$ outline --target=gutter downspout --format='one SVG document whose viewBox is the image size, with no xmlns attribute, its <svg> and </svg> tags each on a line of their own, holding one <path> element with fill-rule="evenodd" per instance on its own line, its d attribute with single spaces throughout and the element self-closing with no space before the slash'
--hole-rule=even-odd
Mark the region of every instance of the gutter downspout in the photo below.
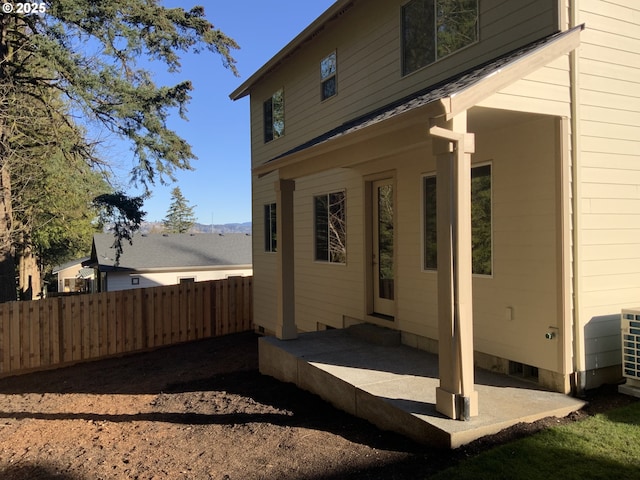
<svg viewBox="0 0 640 480">
<path fill-rule="evenodd" d="M 581 322 L 581 306 L 580 302 L 581 282 L 581 270 L 580 266 L 582 238 L 580 221 L 581 211 L 580 203 L 581 195 L 581 177 L 578 162 L 581 147 L 580 136 L 580 99 L 579 82 L 580 76 L 578 47 L 570 52 L 571 111 L 571 120 L 572 196 L 572 202 L 573 216 L 572 220 L 573 236 L 573 331 L 574 338 L 573 345 L 573 356 L 574 376 L 573 395 L 582 396 L 586 387 L 586 362 L 584 346 L 584 337 Z M 569 15 L 570 29 L 578 24 L 578 8 L 575 2 L 569 2 Z"/>
</svg>

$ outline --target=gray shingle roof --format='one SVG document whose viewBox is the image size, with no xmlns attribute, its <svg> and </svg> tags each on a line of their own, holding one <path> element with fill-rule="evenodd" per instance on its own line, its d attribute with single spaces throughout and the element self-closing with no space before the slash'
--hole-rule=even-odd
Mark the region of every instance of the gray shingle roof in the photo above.
<svg viewBox="0 0 640 480">
<path fill-rule="evenodd" d="M 230 233 L 222 235 L 216 234 L 159 234 L 135 235 L 131 246 L 127 241 L 123 242 L 123 251 L 117 268 L 121 270 L 172 269 L 183 267 L 219 267 L 252 264 L 252 236 L 245 234 Z M 101 271 L 109 271 L 114 269 L 116 252 L 113 247 L 114 239 L 113 233 L 94 234 L 92 257 L 92 262 L 97 262 Z"/>
</svg>

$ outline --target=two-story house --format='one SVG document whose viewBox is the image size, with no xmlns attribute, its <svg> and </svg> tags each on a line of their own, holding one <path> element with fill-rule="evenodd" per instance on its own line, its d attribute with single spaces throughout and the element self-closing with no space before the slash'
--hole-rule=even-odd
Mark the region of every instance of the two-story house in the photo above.
<svg viewBox="0 0 640 480">
<path fill-rule="evenodd" d="M 474 414 L 473 364 L 507 373 L 520 370 L 550 389 L 570 393 L 621 378 L 620 310 L 640 303 L 640 4 L 623 0 L 339 0 L 230 95 L 235 100 L 250 95 L 251 117 L 254 249 L 254 322 L 260 330 L 288 340 L 300 333 L 366 322 L 401 331 L 404 344 L 434 351 L 441 357 L 438 410 L 456 419 L 456 399 L 465 391 Z"/>
</svg>

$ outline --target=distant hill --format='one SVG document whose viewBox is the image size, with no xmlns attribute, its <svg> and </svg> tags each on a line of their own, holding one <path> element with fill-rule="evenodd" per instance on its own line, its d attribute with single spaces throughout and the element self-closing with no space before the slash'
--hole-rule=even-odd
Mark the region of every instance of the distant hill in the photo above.
<svg viewBox="0 0 640 480">
<path fill-rule="evenodd" d="M 236 233 L 252 234 L 252 222 L 245 222 L 243 223 L 235 223 L 211 225 L 205 225 L 197 223 L 194 226 L 190 231 L 190 233 Z M 161 233 L 164 229 L 162 222 L 143 222 L 140 229 L 140 233 L 146 234 L 151 233 Z"/>
</svg>

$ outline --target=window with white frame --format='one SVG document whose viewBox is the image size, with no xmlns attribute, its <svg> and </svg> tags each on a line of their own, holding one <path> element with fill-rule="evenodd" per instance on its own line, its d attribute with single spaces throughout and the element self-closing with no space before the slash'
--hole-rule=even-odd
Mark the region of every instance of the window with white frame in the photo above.
<svg viewBox="0 0 640 480">
<path fill-rule="evenodd" d="M 277 252 L 277 241 L 276 228 L 277 218 L 276 203 L 272 203 L 264 205 L 264 232 L 265 252 Z"/>
<path fill-rule="evenodd" d="M 402 7 L 402 74 L 406 75 L 449 55 L 478 41 L 478 6 L 479 0 L 411 0 Z"/>
<path fill-rule="evenodd" d="M 284 129 L 285 125 L 284 118 L 284 89 L 282 88 L 276 92 L 267 100 L 263 103 L 264 123 L 264 139 L 265 143 L 269 142 L 284 135 Z"/>
<path fill-rule="evenodd" d="M 480 275 L 492 275 L 492 210 L 491 201 L 492 195 L 491 163 L 471 168 L 471 212 L 472 234 L 472 273 Z M 423 259 L 424 270 L 435 270 L 437 266 L 437 228 L 436 179 L 435 175 L 423 176 L 423 240 L 424 244 Z"/>
<path fill-rule="evenodd" d="M 320 65 L 321 83 L 321 98 L 323 101 L 337 94 L 337 80 L 336 76 L 337 68 L 337 59 L 336 52 L 334 51 L 322 60 Z"/>
<path fill-rule="evenodd" d="M 346 263 L 346 196 L 344 191 L 314 196 L 315 251 L 315 261 L 334 263 Z"/>
</svg>

